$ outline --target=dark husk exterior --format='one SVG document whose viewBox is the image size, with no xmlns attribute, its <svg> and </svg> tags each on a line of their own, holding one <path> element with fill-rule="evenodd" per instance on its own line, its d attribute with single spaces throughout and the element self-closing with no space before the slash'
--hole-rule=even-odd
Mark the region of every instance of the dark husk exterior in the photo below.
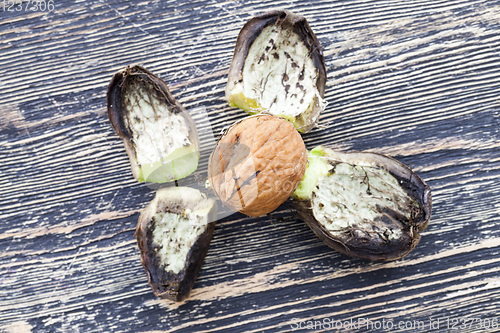
<svg viewBox="0 0 500 333">
<path fill-rule="evenodd" d="M 152 229 L 154 223 L 152 219 L 156 212 L 148 206 L 140 215 L 135 235 L 140 252 L 142 264 L 147 274 L 149 283 L 154 294 L 158 297 L 171 300 L 176 302 L 180 302 L 188 298 L 200 271 L 206 255 L 209 249 L 215 226 L 217 217 L 217 204 L 216 202 L 208 214 L 208 221 L 214 221 L 207 224 L 205 232 L 200 235 L 188 253 L 184 268 L 177 274 L 165 271 L 162 266 L 156 264 L 157 260 L 153 250 L 152 239 Z M 165 212 L 170 212 L 180 214 L 187 208 L 184 202 L 167 201 L 160 205 L 159 209 Z"/>
<path fill-rule="evenodd" d="M 175 114 L 181 114 L 186 121 L 189 127 L 189 138 L 198 151 L 199 147 L 199 140 L 196 126 L 190 115 L 186 110 L 172 95 L 166 83 L 151 72 L 145 68 L 138 65 L 131 65 L 122 70 L 118 71 L 112 78 L 107 89 L 107 116 L 114 130 L 123 142 L 130 161 L 133 174 L 136 179 L 139 179 L 139 173 L 140 167 L 137 161 L 137 149 L 132 139 L 133 136 L 129 127 L 125 125 L 124 118 L 129 116 L 126 111 L 122 106 L 122 89 L 128 80 L 138 78 L 145 82 L 151 83 L 156 89 L 154 97 L 161 98 L 166 102 L 171 112 Z"/>
<path fill-rule="evenodd" d="M 376 153 L 351 152 L 349 153 L 340 153 L 345 156 L 349 156 L 353 162 L 362 160 L 369 161 L 386 170 L 392 174 L 398 181 L 402 181 L 402 186 L 412 199 L 417 200 L 421 209 L 416 213 L 414 218 L 403 230 L 405 234 L 403 238 L 397 242 L 392 242 L 388 247 L 374 239 L 367 243 L 365 238 L 361 239 L 354 237 L 347 239 L 340 239 L 331 234 L 322 224 L 317 221 L 313 215 L 311 200 L 299 200 L 294 197 L 294 205 L 299 215 L 320 239 L 324 241 L 331 248 L 348 256 L 373 261 L 386 261 L 395 260 L 403 257 L 412 251 L 419 242 L 421 237 L 419 233 L 425 230 L 431 216 L 432 204 L 431 191 L 429 186 L 414 172 L 404 164 L 388 156 Z"/>
<path fill-rule="evenodd" d="M 251 46 L 255 40 L 260 34 L 264 28 L 270 25 L 281 25 L 285 27 L 292 27 L 298 35 L 302 37 L 305 44 L 309 50 L 315 67 L 318 72 L 318 76 L 316 85 L 321 97 L 324 98 L 327 76 L 322 46 L 310 26 L 305 17 L 298 15 L 287 10 L 279 9 L 266 12 L 250 19 L 244 26 L 239 33 L 236 43 L 235 49 L 229 71 L 226 91 L 231 90 L 239 82 L 243 80 L 243 70 L 248 53 Z M 314 125 L 314 124 L 308 128 L 302 129 L 303 133 L 309 131 Z"/>
</svg>

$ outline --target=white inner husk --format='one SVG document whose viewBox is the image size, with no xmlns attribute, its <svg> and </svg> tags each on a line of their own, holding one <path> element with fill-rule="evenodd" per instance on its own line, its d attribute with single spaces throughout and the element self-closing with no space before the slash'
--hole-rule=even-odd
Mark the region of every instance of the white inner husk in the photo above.
<svg viewBox="0 0 500 333">
<path fill-rule="evenodd" d="M 139 165 L 143 166 L 147 165 L 153 168 L 153 163 L 160 161 L 176 150 L 185 146 L 191 145 L 189 138 L 189 129 L 186 120 L 179 114 L 174 114 L 170 112 L 165 102 L 161 102 L 154 98 L 150 98 L 148 92 L 142 86 L 135 89 L 130 89 L 127 95 L 127 106 L 132 106 L 129 110 L 129 116 L 127 120 L 129 127 L 132 128 L 133 137 L 133 141 L 137 147 L 137 161 Z"/>
<path fill-rule="evenodd" d="M 260 105 L 260 109 L 255 112 L 265 111 L 275 115 L 291 117 L 299 115 L 312 108 L 315 103 L 325 104 L 316 87 L 318 73 L 310 56 L 309 51 L 299 35 L 291 29 L 284 29 L 279 26 L 269 26 L 264 29 L 251 46 L 245 60 L 242 83 L 238 83 L 233 92 L 242 92 L 245 97 L 256 100 Z"/>
<path fill-rule="evenodd" d="M 313 211 L 316 219 L 334 235 L 339 235 L 348 229 L 352 230 L 354 236 L 368 236 L 372 233 L 383 234 L 389 240 L 402 237 L 402 228 L 391 228 L 379 220 L 382 215 L 380 208 L 386 208 L 398 213 L 410 220 L 411 214 L 412 201 L 398 182 L 398 180 L 387 171 L 377 167 L 354 165 L 347 163 L 340 163 L 335 166 L 334 174 L 321 176 L 318 180 L 312 199 Z"/>
<path fill-rule="evenodd" d="M 153 230 L 153 244 L 156 250 L 156 254 L 160 259 L 165 271 L 170 271 L 177 275 L 184 267 L 187 259 L 188 252 L 201 234 L 205 232 L 208 222 L 208 213 L 215 202 L 211 199 L 206 201 L 207 207 L 201 207 L 195 211 L 187 209 L 181 214 L 177 214 L 169 212 L 155 214 L 155 226 Z"/>
</svg>

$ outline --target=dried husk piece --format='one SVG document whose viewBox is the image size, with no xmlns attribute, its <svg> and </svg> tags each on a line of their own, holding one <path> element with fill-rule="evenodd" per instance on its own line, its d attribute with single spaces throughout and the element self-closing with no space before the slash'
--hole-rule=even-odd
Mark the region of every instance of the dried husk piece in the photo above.
<svg viewBox="0 0 500 333">
<path fill-rule="evenodd" d="M 322 47 L 305 18 L 286 10 L 274 10 L 255 17 L 248 21 L 241 30 L 238 36 L 233 57 L 229 71 L 228 82 L 226 88 L 226 99 L 231 106 L 240 108 L 251 114 L 267 113 L 284 118 L 291 122 L 299 132 L 305 133 L 314 127 L 326 105 L 324 99 L 326 79 L 326 72 Z"/>
<path fill-rule="evenodd" d="M 374 153 L 353 152 L 343 153 L 319 146 L 309 152 L 309 164 L 303 179 L 293 196 L 294 204 L 298 213 L 319 238 L 332 248 L 349 256 L 376 261 L 397 259 L 405 256 L 417 245 L 421 237 L 419 233 L 426 228 L 431 214 L 431 194 L 429 186 L 415 173 L 405 165 L 390 157 Z"/>
<path fill-rule="evenodd" d="M 140 182 L 146 181 L 157 183 L 169 182 L 186 177 L 197 169 L 199 157 L 199 141 L 197 132 L 194 122 L 189 114 L 172 95 L 165 82 L 143 67 L 135 65 L 127 67 L 114 75 L 108 87 L 107 97 L 108 117 L 115 131 L 124 143 L 131 165 L 133 175 Z"/>
<path fill-rule="evenodd" d="M 141 261 L 147 273 L 150 286 L 156 296 L 179 302 L 188 297 L 198 275 L 207 252 L 209 248 L 217 218 L 217 205 L 215 199 L 209 199 L 197 189 L 186 187 L 170 187 L 158 190 L 154 199 L 144 210 L 140 215 L 135 235 L 141 254 Z"/>
</svg>

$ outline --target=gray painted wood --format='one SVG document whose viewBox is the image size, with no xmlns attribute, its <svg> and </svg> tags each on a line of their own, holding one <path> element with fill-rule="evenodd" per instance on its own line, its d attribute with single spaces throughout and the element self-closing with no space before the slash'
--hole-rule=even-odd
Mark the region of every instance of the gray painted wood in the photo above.
<svg viewBox="0 0 500 333">
<path fill-rule="evenodd" d="M 77 1 L 55 0 L 55 10 L 49 13 L 37 11 L 0 12 L 0 212 L 0 332 L 232 332 L 291 331 L 299 321 L 357 321 L 364 318 L 374 321 L 423 321 L 430 332 L 429 321 L 440 319 L 440 331 L 448 331 L 446 320 L 470 319 L 462 332 L 486 332 L 478 326 L 487 320 L 500 319 L 500 130 L 500 2 L 496 1 L 206 1 Z M 224 102 L 224 87 L 236 37 L 241 27 L 252 16 L 278 6 L 305 15 L 324 47 L 328 76 L 326 98 L 329 103 L 320 120 L 322 126 L 303 136 L 308 149 L 324 143 L 342 150 L 366 150 L 388 154 L 411 166 L 432 187 L 434 208 L 430 224 L 417 248 L 403 259 L 387 263 L 373 263 L 347 258 L 329 249 L 283 204 L 275 216 L 294 218 L 276 222 L 268 217 L 249 218 L 237 213 L 219 220 L 212 244 L 190 299 L 182 304 L 156 299 L 150 290 L 133 235 L 139 213 L 154 196 L 154 190 L 133 180 L 124 147 L 106 119 L 105 89 L 114 72 L 131 63 L 141 64 L 168 82 L 174 95 L 191 112 L 200 129 L 203 153 L 198 172 L 203 177 L 214 138 L 226 126 L 246 115 Z M 363 326 L 342 331 L 356 332 L 385 330 Z M 328 331 L 327 326 L 301 331 Z M 207 113 L 210 129 L 199 110 Z"/>
</svg>

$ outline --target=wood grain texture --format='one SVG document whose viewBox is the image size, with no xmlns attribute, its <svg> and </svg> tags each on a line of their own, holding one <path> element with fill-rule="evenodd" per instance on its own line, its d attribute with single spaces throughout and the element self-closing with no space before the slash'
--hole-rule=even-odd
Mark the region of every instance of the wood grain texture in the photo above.
<svg viewBox="0 0 500 333">
<path fill-rule="evenodd" d="M 260 332 L 291 331 L 299 321 L 348 320 L 424 321 L 429 332 L 429 320 L 441 319 L 440 331 L 447 332 L 445 318 L 500 319 L 500 2 L 472 0 L 361 1 L 158 1 L 55 1 L 54 12 L 0 12 L 0 202 L 0 332 Z M 117 70 L 131 63 L 141 64 L 166 81 L 177 99 L 190 111 L 199 128 L 202 152 L 197 176 L 205 177 L 208 157 L 221 130 L 246 114 L 224 102 L 224 88 L 236 37 L 243 24 L 254 15 L 279 6 L 305 16 L 323 45 L 328 76 L 325 98 L 329 103 L 320 120 L 321 126 L 303 136 L 307 149 L 323 143 L 342 150 L 364 150 L 388 154 L 409 165 L 433 188 L 433 215 L 418 247 L 404 259 L 388 263 L 372 263 L 347 258 L 330 250 L 293 214 L 287 202 L 278 209 L 275 216 L 289 219 L 251 218 L 238 214 L 222 217 L 216 228 L 212 244 L 190 299 L 180 304 L 156 299 L 149 288 L 133 235 L 140 212 L 154 196 L 154 189 L 134 181 L 124 147 L 106 119 L 106 85 Z M 477 322 L 459 332 L 496 332 L 500 329 L 480 329 Z M 380 332 L 388 330 L 359 326 L 341 332 Z M 324 327 L 296 331 L 332 331 Z M 394 328 L 394 333 L 415 330 Z M 186 183 L 199 181 L 193 175 Z M 220 216 L 229 214 L 222 206 Z"/>
</svg>

